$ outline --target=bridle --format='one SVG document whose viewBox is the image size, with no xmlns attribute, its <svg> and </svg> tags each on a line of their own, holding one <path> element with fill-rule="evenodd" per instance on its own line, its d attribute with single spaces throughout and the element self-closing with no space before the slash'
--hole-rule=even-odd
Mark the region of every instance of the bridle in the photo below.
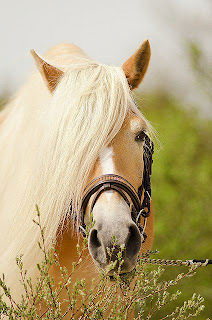
<svg viewBox="0 0 212 320">
<path fill-rule="evenodd" d="M 151 192 L 151 176 L 153 159 L 152 158 L 154 151 L 154 144 L 146 134 L 143 150 L 143 155 L 144 167 L 142 184 L 138 189 L 138 191 L 124 178 L 118 175 L 111 174 L 103 175 L 91 181 L 86 187 L 83 194 L 81 210 L 81 223 L 80 228 L 83 235 L 86 235 L 86 226 L 84 222 L 85 211 L 91 196 L 93 196 L 90 211 L 91 213 L 100 195 L 107 190 L 113 190 L 119 193 L 123 198 L 131 209 L 131 215 L 132 219 L 136 224 L 143 238 L 144 243 L 147 237 L 145 230 L 147 219 L 150 214 Z M 151 259 L 144 256 L 142 259 L 145 263 L 170 266 L 190 266 L 194 264 L 202 266 L 212 265 L 212 259 L 199 260 L 197 259 L 184 261 L 180 260 Z M 143 225 L 141 222 L 141 217 L 143 217 Z"/>
<path fill-rule="evenodd" d="M 94 196 L 91 204 L 90 211 L 91 213 L 100 195 L 104 192 L 109 190 L 113 190 L 119 193 L 125 201 L 131 210 L 131 215 L 132 219 L 136 224 L 143 238 L 144 243 L 147 237 L 145 231 L 146 223 L 150 213 L 151 189 L 151 176 L 153 159 L 152 158 L 154 151 L 154 144 L 146 134 L 145 138 L 143 150 L 143 155 L 144 167 L 142 183 L 137 192 L 135 189 L 127 180 L 122 177 L 118 175 L 112 174 L 108 174 L 100 176 L 91 181 L 86 187 L 83 194 L 81 209 L 81 223 L 80 228 L 83 233 L 85 233 L 86 226 L 84 221 L 85 213 L 88 203 L 91 197 Z M 141 217 L 143 217 L 143 225 L 141 222 Z"/>
<path fill-rule="evenodd" d="M 94 196 L 91 203 L 90 212 L 91 213 L 100 195 L 107 190 L 113 190 L 119 193 L 131 209 L 131 218 L 136 224 L 145 243 L 147 236 L 145 231 L 147 220 L 151 212 L 150 208 L 151 202 L 151 181 L 152 165 L 153 161 L 152 157 L 154 152 L 154 144 L 146 134 L 143 149 L 143 157 L 144 167 L 142 183 L 138 190 L 138 191 L 124 178 L 118 175 L 112 174 L 108 174 L 100 176 L 89 183 L 84 190 L 81 208 L 81 220 L 80 229 L 83 235 L 87 234 L 84 220 L 86 208 L 91 197 Z M 154 264 L 174 266 L 189 266 L 195 264 L 202 266 L 212 265 L 212 259 L 198 260 L 198 259 L 182 261 L 183 260 L 176 260 L 154 259 L 144 258 L 143 261 L 150 264 Z M 143 216 L 143 223 L 142 225 L 141 218 Z M 133 99 L 136 105 L 136 101 Z"/>
</svg>

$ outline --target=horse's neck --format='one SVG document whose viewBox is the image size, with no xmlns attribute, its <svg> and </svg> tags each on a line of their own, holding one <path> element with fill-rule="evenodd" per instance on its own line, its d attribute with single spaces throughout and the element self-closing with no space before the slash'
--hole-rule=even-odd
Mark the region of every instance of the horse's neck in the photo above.
<svg viewBox="0 0 212 320">
<path fill-rule="evenodd" d="M 89 287 L 90 287 L 92 278 L 96 276 L 98 279 L 98 274 L 97 270 L 94 265 L 93 261 L 87 249 L 83 252 L 82 258 L 83 258 L 82 262 L 78 265 L 79 258 L 79 254 L 77 250 L 77 244 L 79 244 L 81 249 L 83 240 L 80 235 L 80 239 L 73 235 L 71 231 L 64 231 L 57 242 L 55 249 L 57 254 L 59 258 L 60 265 L 67 268 L 68 273 L 71 274 L 73 267 L 73 262 L 75 262 L 77 266 L 71 278 L 72 280 L 72 284 L 74 284 L 77 278 L 85 278 Z M 57 284 L 61 279 L 61 271 L 55 264 L 51 270 L 51 273 L 56 281 Z"/>
</svg>

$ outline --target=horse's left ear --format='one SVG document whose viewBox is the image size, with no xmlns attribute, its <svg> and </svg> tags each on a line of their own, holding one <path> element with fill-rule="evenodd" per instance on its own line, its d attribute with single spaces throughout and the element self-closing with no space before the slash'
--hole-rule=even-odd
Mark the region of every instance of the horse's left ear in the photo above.
<svg viewBox="0 0 212 320">
<path fill-rule="evenodd" d="M 53 93 L 56 88 L 56 87 L 64 73 L 63 71 L 51 65 L 45 61 L 33 50 L 30 51 L 36 63 L 37 67 L 43 78 L 50 92 Z"/>
<path fill-rule="evenodd" d="M 130 85 L 131 89 L 137 88 L 141 82 L 147 70 L 149 64 L 151 53 L 150 45 L 148 39 L 146 39 L 137 50 L 122 66 L 123 69 Z"/>
</svg>

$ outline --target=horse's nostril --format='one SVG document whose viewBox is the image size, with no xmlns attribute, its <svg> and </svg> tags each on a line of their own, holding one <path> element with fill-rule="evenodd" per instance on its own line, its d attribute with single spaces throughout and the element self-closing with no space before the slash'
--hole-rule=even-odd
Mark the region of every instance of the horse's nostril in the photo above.
<svg viewBox="0 0 212 320">
<path fill-rule="evenodd" d="M 96 229 L 92 229 L 89 236 L 88 243 L 89 250 L 94 260 L 98 262 L 101 266 L 102 265 L 106 263 L 106 257 L 104 247 L 99 237 L 99 231 Z"/>
<path fill-rule="evenodd" d="M 93 250 L 94 249 L 100 247 L 101 245 L 100 241 L 99 241 L 97 233 L 98 233 L 96 229 L 93 229 L 90 234 L 90 248 L 91 246 Z"/>
<path fill-rule="evenodd" d="M 141 236 L 139 231 L 136 225 L 132 224 L 129 228 L 129 234 L 126 243 L 126 256 L 129 258 L 133 258 L 137 255 L 140 250 L 141 246 Z"/>
<path fill-rule="evenodd" d="M 123 252 L 123 257 L 122 257 L 124 261 L 123 266 L 123 270 L 132 270 L 135 264 L 137 257 L 139 251 L 141 247 L 141 236 L 139 231 L 137 227 L 134 223 L 129 224 L 131 225 L 126 224 L 123 228 L 121 235 L 118 231 L 116 234 L 120 237 L 117 237 L 117 244 L 114 248 L 113 242 L 112 231 L 110 233 L 107 228 L 102 229 L 100 233 L 98 227 L 91 230 L 89 235 L 88 244 L 89 250 L 94 260 L 100 264 L 100 266 L 106 266 L 110 261 L 114 261 L 118 259 L 118 254 L 121 250 L 120 245 L 125 242 L 125 249 Z M 107 249 L 107 248 L 112 249 L 110 256 Z"/>
</svg>

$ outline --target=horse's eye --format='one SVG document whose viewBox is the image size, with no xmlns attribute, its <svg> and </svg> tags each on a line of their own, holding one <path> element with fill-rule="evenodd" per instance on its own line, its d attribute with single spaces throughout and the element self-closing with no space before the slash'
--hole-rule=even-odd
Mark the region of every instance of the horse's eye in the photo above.
<svg viewBox="0 0 212 320">
<path fill-rule="evenodd" d="M 144 133 L 146 132 L 142 131 L 138 133 L 135 138 L 135 141 L 144 141 L 145 139 L 146 134 Z"/>
</svg>

